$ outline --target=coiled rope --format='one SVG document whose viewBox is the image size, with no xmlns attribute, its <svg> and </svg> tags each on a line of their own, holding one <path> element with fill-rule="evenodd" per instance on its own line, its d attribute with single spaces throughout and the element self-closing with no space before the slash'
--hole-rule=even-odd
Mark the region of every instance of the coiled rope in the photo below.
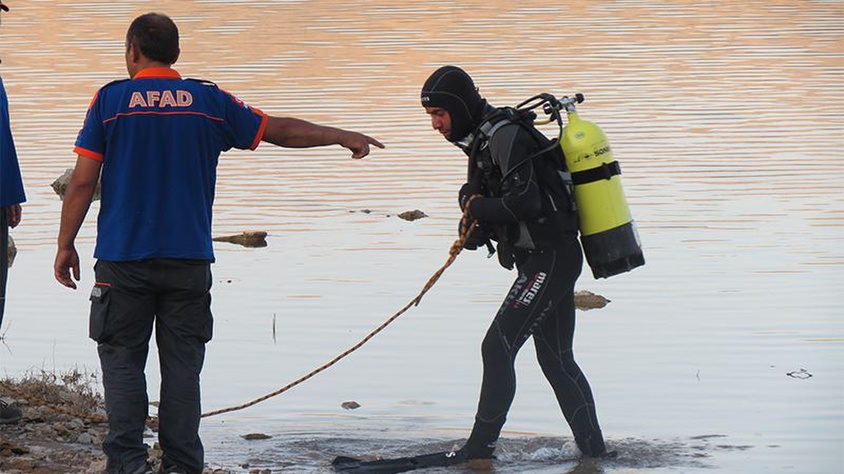
<svg viewBox="0 0 844 474">
<path fill-rule="evenodd" d="M 250 407 L 279 395 L 304 382 L 334 365 L 347 356 L 359 349 L 371 339 L 392 323 L 412 307 L 418 305 L 423 297 L 439 279 L 444 272 L 454 261 L 463 248 L 466 241 L 472 234 L 476 226 L 476 221 L 469 223 L 469 210 L 472 202 L 482 196 L 474 195 L 468 201 L 461 219 L 459 237 L 452 245 L 449 251 L 449 256 L 445 263 L 430 277 L 418 295 L 402 308 L 357 343 L 331 360 L 307 374 L 272 392 L 243 404 L 208 412 L 201 415 L 203 418 L 244 409 Z"/>
</svg>

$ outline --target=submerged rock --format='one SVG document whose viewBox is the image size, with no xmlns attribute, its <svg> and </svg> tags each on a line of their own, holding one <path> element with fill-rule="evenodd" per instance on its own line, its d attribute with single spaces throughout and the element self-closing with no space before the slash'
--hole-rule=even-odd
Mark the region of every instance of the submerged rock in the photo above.
<svg viewBox="0 0 844 474">
<path fill-rule="evenodd" d="M 583 291 L 576 291 L 574 295 L 576 308 L 582 310 L 599 309 L 605 307 L 611 300 L 608 299 L 600 295 L 585 290 Z"/>
<path fill-rule="evenodd" d="M 412 211 L 406 211 L 398 214 L 399 218 L 409 221 L 414 221 L 428 216 L 423 212 L 419 210 L 414 210 Z"/>
<path fill-rule="evenodd" d="M 72 176 L 74 170 L 71 168 L 68 169 L 50 185 L 59 196 L 62 201 L 65 195 L 67 186 Z M 96 200 L 100 199 L 101 193 L 101 185 L 98 181 L 92 200 Z"/>
<path fill-rule="evenodd" d="M 254 248 L 267 246 L 266 237 L 268 234 L 264 231 L 245 231 L 240 234 L 230 236 L 216 237 L 212 239 L 213 241 L 235 243 L 247 247 L 252 247 Z"/>
<path fill-rule="evenodd" d="M 417 210 L 406 211 L 396 214 L 396 216 L 404 220 L 413 221 L 424 218 L 429 216 L 420 210 L 416 209 Z M 358 211 L 354 210 L 348 211 L 351 213 L 356 213 L 358 212 L 369 215 L 374 215 L 388 218 L 393 216 L 391 214 L 387 213 L 376 212 L 369 209 L 362 209 Z"/>
</svg>

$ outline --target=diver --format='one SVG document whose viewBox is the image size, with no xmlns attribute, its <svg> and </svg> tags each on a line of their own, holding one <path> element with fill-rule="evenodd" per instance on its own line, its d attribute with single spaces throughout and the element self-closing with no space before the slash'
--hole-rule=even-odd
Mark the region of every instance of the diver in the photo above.
<svg viewBox="0 0 844 474">
<path fill-rule="evenodd" d="M 520 348 L 532 335 L 541 369 L 552 387 L 578 448 L 585 457 L 608 456 L 597 415 L 594 398 L 587 379 L 575 360 L 572 347 L 575 328 L 574 287 L 583 267 L 583 255 L 578 236 L 578 219 L 573 194 L 561 174 L 565 166 L 559 146 L 547 146 L 552 142 L 534 127 L 532 114 L 509 108 L 494 108 L 481 96 L 472 79 L 464 70 L 454 66 L 445 66 L 436 70 L 425 82 L 421 92 L 421 103 L 431 120 L 432 127 L 468 155 L 468 178 L 457 194 L 460 206 L 477 225 L 463 247 L 473 250 L 495 242 L 499 263 L 509 270 L 515 267 L 517 274 L 482 343 L 483 373 L 481 390 L 473 428 L 464 446 L 450 456 L 450 465 L 475 459 L 491 459 L 514 397 L 516 388 L 515 359 Z"/>
<path fill-rule="evenodd" d="M 464 152 L 468 159 L 467 181 L 459 190 L 458 201 L 473 226 L 463 245 L 469 250 L 487 247 L 505 269 L 517 269 L 516 277 L 482 342 L 483 373 L 481 391 L 473 428 L 467 441 L 457 450 L 390 459 L 363 460 L 339 455 L 331 464 L 335 471 L 360 474 L 398 472 L 491 459 L 515 395 L 516 386 L 515 359 L 520 348 L 532 335 L 541 369 L 550 383 L 584 460 L 615 457 L 618 453 L 607 450 L 597 416 L 594 398 L 587 379 L 575 360 L 572 348 L 575 325 L 574 287 L 585 261 L 578 236 L 579 222 L 572 178 L 566 170 L 565 158 L 558 142 L 550 140 L 534 126 L 535 114 L 529 109 L 492 107 L 479 93 L 471 77 L 459 67 L 445 66 L 436 70 L 426 81 L 421 92 L 421 103 L 430 117 L 432 127 Z"/>
</svg>

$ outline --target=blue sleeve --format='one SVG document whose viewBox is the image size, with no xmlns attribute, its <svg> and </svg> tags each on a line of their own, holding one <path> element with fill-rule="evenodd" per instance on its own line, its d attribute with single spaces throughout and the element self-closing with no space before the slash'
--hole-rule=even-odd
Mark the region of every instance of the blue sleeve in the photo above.
<svg viewBox="0 0 844 474">
<path fill-rule="evenodd" d="M 17 156 L 10 125 L 7 96 L 1 77 L 0 80 L 0 206 L 4 207 L 25 202 L 25 193 Z"/>
<path fill-rule="evenodd" d="M 104 126 L 102 118 L 102 109 L 101 104 L 104 99 L 105 91 L 101 88 L 92 101 L 87 112 L 82 129 L 78 132 L 74 150 L 77 154 L 101 161 L 103 160 L 105 153 L 105 135 Z"/>
<path fill-rule="evenodd" d="M 226 131 L 230 140 L 228 149 L 232 147 L 240 149 L 245 149 L 254 150 L 260 143 L 267 123 L 268 117 L 261 110 L 253 108 L 234 96 L 225 91 L 219 90 L 225 97 L 225 109 L 224 114 Z"/>
</svg>

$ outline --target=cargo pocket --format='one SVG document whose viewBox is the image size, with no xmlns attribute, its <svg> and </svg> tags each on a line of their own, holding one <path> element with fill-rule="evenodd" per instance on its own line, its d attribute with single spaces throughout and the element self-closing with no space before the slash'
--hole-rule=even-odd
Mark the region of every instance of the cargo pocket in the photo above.
<svg viewBox="0 0 844 474">
<path fill-rule="evenodd" d="M 109 304 L 110 300 L 109 295 L 110 289 L 109 285 L 97 283 L 93 288 L 90 297 L 91 305 L 89 323 L 89 337 L 98 343 L 103 341 L 107 322 Z"/>
</svg>

